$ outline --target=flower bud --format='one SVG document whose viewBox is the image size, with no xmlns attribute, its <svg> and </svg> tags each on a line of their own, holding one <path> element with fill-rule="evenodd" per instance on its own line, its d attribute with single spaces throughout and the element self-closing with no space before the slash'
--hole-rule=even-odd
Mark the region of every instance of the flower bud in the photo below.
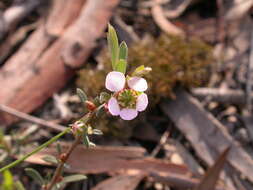
<svg viewBox="0 0 253 190">
<path fill-rule="evenodd" d="M 86 106 L 89 111 L 94 111 L 96 108 L 96 106 L 93 102 L 89 101 L 85 101 Z"/>
<path fill-rule="evenodd" d="M 66 153 L 62 153 L 59 157 L 59 158 L 61 162 L 65 162 L 67 158 L 67 154 Z"/>
</svg>

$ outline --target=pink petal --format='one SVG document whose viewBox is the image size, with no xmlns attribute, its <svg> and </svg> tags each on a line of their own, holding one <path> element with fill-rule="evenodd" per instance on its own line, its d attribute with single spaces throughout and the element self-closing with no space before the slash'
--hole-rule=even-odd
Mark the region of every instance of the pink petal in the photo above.
<svg viewBox="0 0 253 190">
<path fill-rule="evenodd" d="M 145 93 L 141 93 L 143 94 L 139 95 L 137 99 L 136 110 L 142 112 L 140 111 L 144 111 L 147 107 L 148 103 L 148 98 L 146 94 Z"/>
<path fill-rule="evenodd" d="M 148 87 L 147 82 L 144 78 L 138 77 L 131 77 L 128 81 L 128 86 L 133 89 L 137 91 L 142 92 L 146 90 L 147 90 Z"/>
<path fill-rule="evenodd" d="M 105 85 L 107 89 L 113 92 L 117 92 L 123 89 L 125 85 L 126 80 L 124 74 L 120 72 L 113 71 L 109 73 L 108 73 L 106 77 L 106 81 Z"/>
<path fill-rule="evenodd" d="M 117 98 L 111 97 L 109 101 L 108 102 L 108 109 L 110 113 L 114 116 L 116 116 L 120 114 L 120 108 L 118 103 L 116 99 Z"/>
<path fill-rule="evenodd" d="M 131 120 L 135 118 L 138 114 L 137 110 L 133 109 L 129 109 L 125 108 L 121 110 L 120 113 L 120 117 L 124 120 Z"/>
</svg>

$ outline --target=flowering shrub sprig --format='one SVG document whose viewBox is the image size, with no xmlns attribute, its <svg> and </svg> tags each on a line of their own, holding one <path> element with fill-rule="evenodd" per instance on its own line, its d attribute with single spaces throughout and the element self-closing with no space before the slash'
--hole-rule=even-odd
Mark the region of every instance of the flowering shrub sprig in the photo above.
<svg viewBox="0 0 253 190">
<path fill-rule="evenodd" d="M 119 45 L 116 32 L 110 24 L 108 26 L 108 44 L 110 52 L 113 71 L 108 73 L 105 80 L 105 86 L 111 93 L 101 92 L 99 96 L 94 99 L 95 100 L 90 101 L 85 93 L 81 89 L 77 89 L 77 93 L 81 101 L 86 108 L 86 114 L 63 131 L 29 153 L 19 159 L 0 169 L 0 173 L 6 171 L 11 168 L 22 162 L 26 159 L 54 142 L 64 135 L 70 132 L 72 133 L 75 139 L 67 151 L 63 153 L 58 149 L 59 159 L 52 156 L 48 156 L 43 160 L 52 163 L 57 164 L 57 167 L 51 179 L 49 180 L 44 179 L 36 170 L 29 168 L 25 170 L 30 177 L 31 177 L 41 185 L 43 190 L 51 190 L 55 188 L 61 189 L 66 183 L 85 179 L 86 177 L 82 175 L 75 175 L 64 177 L 62 176 L 63 170 L 66 166 L 66 162 L 73 151 L 81 141 L 88 148 L 96 145 L 89 140 L 89 135 L 102 135 L 101 131 L 92 127 L 91 120 L 98 119 L 103 111 L 108 110 L 111 115 L 115 116 L 119 116 L 124 120 L 133 120 L 138 114 L 138 112 L 144 111 L 148 104 L 148 98 L 146 93 L 144 93 L 148 88 L 147 81 L 142 76 L 149 72 L 152 69 L 142 66 L 138 67 L 131 75 L 125 75 L 127 67 L 128 48 L 125 42 L 123 42 Z"/>
<path fill-rule="evenodd" d="M 146 91 L 148 87 L 147 82 L 144 78 L 140 77 L 139 75 L 148 73 L 152 69 L 142 66 L 136 69 L 132 76 L 125 76 L 127 65 L 127 57 L 128 49 L 126 43 L 122 42 L 119 47 L 117 36 L 115 31 L 111 25 L 109 25 L 108 30 L 108 45 L 111 55 L 112 67 L 114 71 L 108 73 L 106 77 L 105 85 L 107 89 L 113 93 L 107 104 L 109 112 L 114 116 L 118 116 L 119 115 L 122 119 L 127 120 L 131 120 L 135 118 L 138 114 L 138 112 L 144 111 L 148 104 L 148 98 L 144 91 Z"/>
</svg>

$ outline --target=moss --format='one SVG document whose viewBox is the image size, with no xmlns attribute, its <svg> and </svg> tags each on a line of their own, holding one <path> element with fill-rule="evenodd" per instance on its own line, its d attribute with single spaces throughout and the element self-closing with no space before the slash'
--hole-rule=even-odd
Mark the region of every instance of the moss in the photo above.
<svg viewBox="0 0 253 190">
<path fill-rule="evenodd" d="M 163 35 L 157 39 L 144 44 L 145 43 L 134 44 L 129 50 L 129 57 L 128 62 L 130 73 L 138 66 L 143 65 L 151 67 L 152 71 L 150 75 L 146 77 L 149 83 L 149 93 L 153 99 L 158 100 L 162 97 L 173 97 L 173 89 L 177 83 L 187 88 L 200 85 L 208 79 L 208 67 L 213 60 L 212 57 L 211 47 L 199 40 L 193 39 L 187 40 L 177 37 Z M 100 69 L 87 68 L 80 70 L 77 82 L 77 86 L 82 88 L 92 97 L 96 96 L 102 90 L 104 90 L 104 83 L 106 74 L 111 71 L 111 64 L 108 58 L 105 58 Z"/>
<path fill-rule="evenodd" d="M 201 85 L 208 80 L 208 68 L 213 61 L 212 54 L 212 48 L 206 44 L 199 40 L 193 39 L 183 39 L 179 37 L 162 35 L 159 38 L 151 40 L 146 43 L 133 44 L 129 49 L 128 67 L 129 75 L 137 66 L 144 65 L 152 68 L 151 74 L 146 77 L 148 81 L 149 87 L 148 93 L 150 102 L 154 105 L 163 97 L 174 97 L 173 90 L 176 85 L 180 85 L 189 88 L 195 86 Z M 111 63 L 107 56 L 105 56 L 104 61 L 98 68 L 103 68 L 99 69 L 86 68 L 81 70 L 78 75 L 77 86 L 84 89 L 90 97 L 94 97 L 104 89 L 104 82 L 107 73 L 111 71 Z"/>
</svg>

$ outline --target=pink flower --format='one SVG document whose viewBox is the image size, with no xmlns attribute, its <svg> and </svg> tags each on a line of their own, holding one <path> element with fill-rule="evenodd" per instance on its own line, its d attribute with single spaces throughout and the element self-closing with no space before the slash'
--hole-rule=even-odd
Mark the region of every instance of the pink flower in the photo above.
<svg viewBox="0 0 253 190">
<path fill-rule="evenodd" d="M 127 120 L 131 120 L 135 118 L 138 114 L 138 112 L 144 111 L 146 108 L 148 104 L 148 98 L 144 91 L 146 91 L 148 87 L 145 79 L 140 77 L 131 77 L 126 79 L 126 78 L 123 73 L 115 71 L 113 71 L 107 74 L 105 85 L 107 89 L 115 93 L 114 94 L 109 100 L 108 103 L 108 109 L 110 113 L 114 116 L 118 116 L 119 115 L 122 119 Z"/>
</svg>

